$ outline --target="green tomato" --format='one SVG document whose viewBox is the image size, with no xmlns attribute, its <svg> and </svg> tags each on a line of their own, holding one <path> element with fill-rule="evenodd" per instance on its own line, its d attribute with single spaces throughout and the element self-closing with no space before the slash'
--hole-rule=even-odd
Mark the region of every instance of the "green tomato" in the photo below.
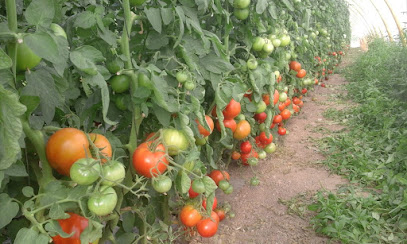
<svg viewBox="0 0 407 244">
<path fill-rule="evenodd" d="M 288 98 L 286 93 L 285 92 L 281 92 L 283 93 L 280 93 L 279 100 L 281 102 L 285 102 L 287 99 Z"/>
<path fill-rule="evenodd" d="M 205 192 L 206 190 L 205 185 L 201 179 L 197 179 L 192 182 L 192 190 L 197 193 L 200 194 Z"/>
<path fill-rule="evenodd" d="M 266 127 L 265 123 L 263 123 L 259 125 L 260 132 L 261 131 L 263 131 L 261 132 L 266 131 Z"/>
<path fill-rule="evenodd" d="M 286 60 L 290 60 L 291 58 L 291 53 L 290 52 L 286 52 L 285 54 L 285 58 Z"/>
<path fill-rule="evenodd" d="M 208 137 L 204 137 L 200 138 L 199 137 L 195 137 L 196 141 L 195 139 L 195 144 L 199 146 L 202 146 L 206 144 L 208 139 Z"/>
<path fill-rule="evenodd" d="M 258 163 L 258 159 L 253 157 L 251 158 L 249 158 L 248 161 L 247 161 L 250 166 L 256 166 Z"/>
<path fill-rule="evenodd" d="M 280 38 L 281 40 L 281 46 L 284 47 L 288 46 L 290 44 L 291 40 L 290 36 L 288 35 L 284 35 Z"/>
<path fill-rule="evenodd" d="M 262 50 L 264 45 L 265 45 L 266 42 L 264 38 L 260 37 L 256 37 L 254 41 L 252 46 L 253 50 L 258 52 Z"/>
<path fill-rule="evenodd" d="M 186 72 L 182 71 L 178 71 L 176 74 L 176 78 L 179 83 L 185 83 L 183 82 L 187 81 L 188 77 L 188 74 Z"/>
<path fill-rule="evenodd" d="M 265 102 L 262 100 L 260 102 L 256 104 L 256 109 L 257 107 L 256 111 L 257 115 L 259 113 L 261 113 L 265 111 L 267 106 Z"/>
<path fill-rule="evenodd" d="M 183 165 L 183 166 L 186 170 L 191 171 L 193 170 L 195 166 L 195 162 L 193 161 L 187 161 L 189 162 L 185 162 Z"/>
<path fill-rule="evenodd" d="M 119 183 L 121 183 L 124 179 L 126 174 L 124 165 L 118 161 L 114 160 L 112 160 L 102 166 L 102 171 L 103 179 L 104 179 L 102 183 L 103 185 L 114 186 Z"/>
<path fill-rule="evenodd" d="M 268 54 L 272 53 L 274 51 L 274 47 L 270 40 L 269 39 L 267 43 L 266 41 L 266 43 L 263 47 L 263 52 L 267 53 Z"/>
<path fill-rule="evenodd" d="M 125 75 L 117 75 L 110 79 L 110 83 L 113 91 L 116 93 L 122 93 L 128 91 L 130 86 L 130 82 L 131 80 L 129 76 Z"/>
<path fill-rule="evenodd" d="M 286 85 L 283 89 L 284 92 L 288 92 L 288 88 L 289 89 Z"/>
<path fill-rule="evenodd" d="M 276 38 L 277 39 L 272 39 L 272 42 L 273 46 L 277 48 L 277 47 L 281 46 L 281 40 Z"/>
<path fill-rule="evenodd" d="M 272 144 L 267 145 L 264 149 L 266 153 L 274 153 L 276 151 L 276 147 L 275 143 L 270 143 Z"/>
<path fill-rule="evenodd" d="M 240 114 L 235 118 L 239 121 L 246 120 L 246 118 L 244 114 Z"/>
<path fill-rule="evenodd" d="M 115 60 L 110 61 L 106 64 L 106 68 L 108 69 L 110 73 L 115 74 L 119 71 L 120 71 L 122 67 L 121 64 L 118 59 L 113 59 Z"/>
<path fill-rule="evenodd" d="M 252 70 L 256 69 L 258 65 L 258 63 L 256 59 L 252 58 L 250 58 L 247 62 L 247 67 Z"/>
<path fill-rule="evenodd" d="M 248 8 L 243 9 L 235 8 L 234 11 L 234 15 L 237 19 L 242 20 L 244 20 L 248 18 L 250 11 Z"/>
<path fill-rule="evenodd" d="M 249 0 L 234 0 L 233 4 L 234 8 L 243 9 L 247 8 L 250 4 L 251 1 Z"/>
<path fill-rule="evenodd" d="M 142 72 L 141 71 L 138 75 L 138 82 L 139 86 L 147 88 L 152 90 L 153 88 L 153 84 L 149 77 L 144 73 Z"/>
<path fill-rule="evenodd" d="M 41 59 L 41 58 L 34 53 L 25 43 L 20 43 L 22 44 L 17 44 L 17 46 L 16 67 L 17 71 L 24 71 L 28 69 L 31 69 L 35 67 L 40 63 Z"/>
<path fill-rule="evenodd" d="M 112 187 L 108 186 L 101 186 L 98 192 L 91 196 L 88 200 L 87 205 L 89 210 L 93 213 L 98 216 L 104 216 L 110 214 L 114 209 L 117 203 L 117 199 L 118 199 L 117 195 L 115 191 Z"/>
<path fill-rule="evenodd" d="M 71 166 L 70 171 L 70 176 L 73 181 L 80 185 L 89 185 L 95 182 L 99 177 L 101 169 L 98 161 L 92 158 L 83 158 L 78 160 Z"/>
<path fill-rule="evenodd" d="M 275 71 L 274 73 L 276 78 L 277 78 L 281 75 L 279 71 Z"/>
<path fill-rule="evenodd" d="M 192 81 L 186 81 L 184 85 L 185 89 L 189 91 L 191 91 L 195 89 L 195 83 Z"/>
<path fill-rule="evenodd" d="M 51 29 L 56 36 L 61 36 L 65 38 L 66 40 L 67 38 L 67 37 L 66 33 L 63 28 L 59 25 L 55 23 L 52 23 L 50 26 Z"/>
<path fill-rule="evenodd" d="M 258 186 L 260 183 L 259 179 L 257 177 L 253 177 L 252 179 L 251 177 L 250 184 L 253 186 Z"/>
<path fill-rule="evenodd" d="M 152 185 L 155 190 L 160 193 L 164 193 L 169 191 L 171 189 L 172 185 L 172 181 L 168 176 L 162 175 L 157 176 L 159 177 L 154 177 L 152 180 Z"/>
<path fill-rule="evenodd" d="M 233 187 L 234 186 L 230 184 L 228 188 L 224 191 L 225 195 L 226 193 L 227 195 L 232 193 L 234 189 Z"/>
<path fill-rule="evenodd" d="M 219 187 L 222 191 L 226 191 L 230 186 L 230 183 L 226 180 L 223 180 L 219 181 Z"/>
<path fill-rule="evenodd" d="M 267 153 L 263 150 L 259 152 L 258 155 L 259 159 L 265 159 L 267 157 Z"/>
<path fill-rule="evenodd" d="M 130 100 L 130 99 L 129 95 L 127 95 L 119 94 L 114 97 L 114 102 L 116 106 L 118 109 L 123 111 L 127 110 L 127 105 Z"/>
<path fill-rule="evenodd" d="M 174 129 L 164 129 L 163 132 L 163 140 L 164 144 L 166 147 L 170 156 L 174 156 L 179 154 L 179 152 L 184 151 L 188 149 L 189 145 L 188 141 L 184 133 L 181 131 Z"/>
</svg>

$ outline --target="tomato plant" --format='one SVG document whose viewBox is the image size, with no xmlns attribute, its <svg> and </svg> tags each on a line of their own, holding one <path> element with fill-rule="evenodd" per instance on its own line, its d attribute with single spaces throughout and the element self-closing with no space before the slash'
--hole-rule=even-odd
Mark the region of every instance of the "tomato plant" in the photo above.
<svg viewBox="0 0 407 244">
<path fill-rule="evenodd" d="M 299 112 L 304 104 L 300 96 L 304 88 L 310 91 L 316 80 L 328 79 L 340 62 L 350 39 L 349 14 L 345 0 L 269 1 L 235 0 L 204 4 L 200 1 L 168 1 L 164 2 L 139 0 L 107 1 L 66 1 L 33 0 L 26 1 L 6 0 L 6 4 L 0 4 L 0 108 L 0 121 L 8 121 L 1 125 L 0 142 L 1 203 L 0 212 L 9 214 L 3 216 L 0 239 L 15 243 L 48 243 L 52 236 L 67 236 L 57 225 L 50 229 L 48 225 L 66 217 L 65 211 L 88 217 L 89 227 L 81 233 L 82 242 L 87 243 L 100 238 L 101 243 L 122 241 L 146 243 L 174 243 L 183 228 L 163 228 L 172 225 L 171 216 L 179 214 L 179 207 L 211 196 L 216 191 L 216 183 L 228 195 L 234 191 L 227 175 L 214 183 L 206 174 L 220 168 L 224 170 L 231 160 L 239 160 L 244 164 L 254 164 L 268 152 L 275 150 L 269 143 L 268 130 L 276 125 L 281 126 L 289 111 Z M 247 153 L 239 152 L 240 141 L 251 141 L 253 148 Z M 129 219 L 138 219 L 131 236 L 125 221 Z M 294 76 L 303 72 L 300 68 L 308 70 L 307 78 L 300 80 Z M 105 208 L 94 207 L 110 198 Z M 290 65 L 292 60 L 301 63 L 301 67 Z M 128 211 L 136 206 L 138 211 Z M 12 172 L 20 172 L 17 178 Z"/>
</svg>

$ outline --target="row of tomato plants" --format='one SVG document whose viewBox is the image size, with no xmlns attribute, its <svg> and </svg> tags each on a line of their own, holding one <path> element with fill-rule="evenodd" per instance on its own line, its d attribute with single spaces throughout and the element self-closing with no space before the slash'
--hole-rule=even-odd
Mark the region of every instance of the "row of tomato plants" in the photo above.
<svg viewBox="0 0 407 244">
<path fill-rule="evenodd" d="M 285 123 L 303 107 L 302 97 L 316 84 L 323 85 L 340 61 L 349 38 L 349 14 L 344 1 L 300 0 L 275 2 L 260 0 L 158 2 L 154 1 L 70 1 L 36 0 L 16 3 L 8 0 L 0 12 L 7 21 L 0 24 L 2 42 L 0 48 L 0 92 L 2 96 L 1 129 L 1 212 L 8 213 L 1 217 L 2 238 L 16 243 L 47 242 L 52 238 L 54 243 L 93 242 L 99 240 L 117 242 L 167 242 L 196 231 L 203 237 L 213 236 L 230 208 L 217 207 L 216 188 L 230 195 L 234 190 L 226 169 L 231 162 L 238 162 L 245 166 L 256 166 L 259 160 L 277 149 L 272 139 L 287 134 Z M 259 179 L 252 177 L 251 185 L 259 185 Z"/>
</svg>

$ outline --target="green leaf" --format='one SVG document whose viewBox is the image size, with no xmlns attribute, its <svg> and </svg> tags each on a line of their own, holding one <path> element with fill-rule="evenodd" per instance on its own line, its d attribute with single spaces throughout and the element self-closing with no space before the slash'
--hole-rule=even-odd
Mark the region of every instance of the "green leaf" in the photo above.
<svg viewBox="0 0 407 244">
<path fill-rule="evenodd" d="M 81 243 L 91 243 L 101 238 L 102 236 L 102 231 L 104 226 L 100 223 L 96 221 L 89 219 L 88 226 L 80 235 Z"/>
<path fill-rule="evenodd" d="M 221 74 L 230 72 L 230 71 L 234 70 L 234 66 L 228 62 L 217 56 L 213 54 L 210 54 L 201 59 L 201 64 L 209 71 L 217 74 Z"/>
<path fill-rule="evenodd" d="M 59 224 L 56 220 L 53 220 L 49 222 L 45 225 L 45 230 L 49 231 L 47 232 L 52 232 L 49 234 L 55 235 L 59 235 L 64 238 L 67 238 L 73 235 L 74 233 L 75 232 L 69 233 L 64 232 Z"/>
<path fill-rule="evenodd" d="M 256 12 L 259 14 L 263 14 L 263 13 L 267 8 L 268 4 L 267 0 L 259 0 L 256 5 Z"/>
<path fill-rule="evenodd" d="M 117 243 L 134 243 L 136 236 L 136 234 L 134 233 L 127 233 L 129 232 L 121 234 L 117 238 Z"/>
<path fill-rule="evenodd" d="M 59 51 L 58 46 L 56 42 L 50 34 L 43 32 L 38 32 L 36 33 L 27 35 L 24 37 L 24 41 L 27 45 L 35 54 L 53 63 L 57 63 L 61 61 L 61 57 Z"/>
<path fill-rule="evenodd" d="M 22 125 L 20 118 L 26 111 L 26 107 L 18 101 L 18 95 L 10 91 L 5 89 L 0 85 L 0 128 L 0 171 L 9 168 L 16 160 L 18 155 L 21 151 L 20 146 L 18 141 L 21 136 L 23 132 Z"/>
<path fill-rule="evenodd" d="M 50 209 L 49 212 L 49 217 L 52 219 L 56 219 L 54 220 L 60 219 L 64 219 L 69 218 L 69 216 L 64 210 L 61 206 L 60 204 L 53 204 Z"/>
<path fill-rule="evenodd" d="M 152 74 L 151 79 L 154 84 L 154 95 L 153 100 L 160 106 L 166 110 L 171 113 L 176 112 L 179 110 L 179 106 L 178 102 L 173 95 L 169 95 L 170 90 L 174 88 L 169 87 L 166 81 L 160 76 L 158 76 L 154 74 Z"/>
<path fill-rule="evenodd" d="M 34 189 L 30 186 L 27 186 L 23 187 L 22 191 L 23 195 L 29 198 L 34 196 L 35 195 L 34 193 Z"/>
<path fill-rule="evenodd" d="M 14 239 L 14 244 L 48 244 L 50 240 L 50 238 L 49 237 L 34 230 L 35 229 L 21 228 L 17 234 L 15 241 Z"/>
<path fill-rule="evenodd" d="M 129 232 L 129 233 L 133 231 L 134 226 L 135 222 L 135 216 L 132 212 L 128 211 L 128 212 L 123 213 L 121 217 L 122 217 L 122 223 L 123 229 L 125 232 Z"/>
<path fill-rule="evenodd" d="M 89 46 L 85 45 L 75 50 L 70 53 L 70 59 L 75 66 L 80 70 L 90 75 L 94 75 L 98 74 L 98 70 L 96 66 L 96 62 L 101 62 L 105 60 L 101 52 L 92 46 Z"/>
<path fill-rule="evenodd" d="M 182 193 L 187 193 L 191 185 L 191 180 L 188 175 L 184 170 L 180 170 L 177 175 L 176 179 L 176 183 L 175 181 L 178 190 Z"/>
<path fill-rule="evenodd" d="M 59 94 L 55 86 L 54 80 L 50 73 L 45 70 L 40 69 L 30 73 L 26 74 L 27 86 L 22 89 L 22 95 L 35 96 L 40 97 L 40 107 L 44 120 L 47 124 L 51 123 L 55 113 L 55 107 L 60 106 L 62 102 L 61 101 L 62 97 Z"/>
<path fill-rule="evenodd" d="M 206 211 L 209 216 L 211 215 L 213 203 L 214 203 L 215 194 L 214 190 L 212 193 L 208 194 L 207 193 L 206 202 Z"/>
<path fill-rule="evenodd" d="M 160 9 L 156 8 L 150 8 L 148 9 L 144 9 L 145 15 L 146 13 L 147 18 L 154 29 L 155 30 L 159 33 L 161 33 L 162 29 L 162 22 Z"/>
<path fill-rule="evenodd" d="M 167 36 L 154 31 L 151 31 L 148 36 L 146 40 L 146 47 L 151 50 L 157 50 L 168 45 L 169 44 L 169 40 Z"/>
<path fill-rule="evenodd" d="M 7 175 L 15 177 L 24 177 L 28 176 L 25 165 L 19 160 L 17 162 L 13 164 L 8 168 L 4 171 Z"/>
<path fill-rule="evenodd" d="M 282 0 L 282 1 L 287 7 L 290 11 L 294 11 L 295 10 L 293 6 L 289 0 Z"/>
<path fill-rule="evenodd" d="M 90 28 L 96 24 L 96 15 L 93 13 L 89 11 L 85 11 L 80 13 L 76 16 L 74 23 L 74 27 L 79 27 L 85 29 L 86 29 Z"/>
<path fill-rule="evenodd" d="M 164 25 L 168 25 L 169 24 L 173 21 L 174 17 L 173 9 L 171 8 L 161 8 L 161 12 L 162 20 L 164 24 Z"/>
<path fill-rule="evenodd" d="M 35 0 L 30 3 L 30 4 L 25 11 L 24 14 L 27 21 L 30 25 L 39 25 L 48 26 L 51 24 L 55 14 L 55 12 L 53 0 Z"/>
<path fill-rule="evenodd" d="M 109 105 L 110 100 L 109 96 L 109 92 L 106 81 L 104 80 L 103 76 L 99 73 L 96 74 L 98 75 L 90 76 L 85 76 L 83 80 L 85 82 L 90 85 L 94 87 L 99 87 L 101 91 L 102 99 L 102 108 L 103 106 L 102 112 L 103 118 L 105 122 L 111 125 L 114 125 L 118 123 L 111 120 L 107 118 L 107 116 Z"/>
<path fill-rule="evenodd" d="M 0 48 L 0 70 L 3 69 L 7 69 L 11 67 L 12 65 L 12 61 L 10 57 L 4 52 L 2 48 Z"/>
<path fill-rule="evenodd" d="M 26 113 L 27 119 L 31 114 L 40 104 L 40 98 L 37 96 L 21 96 L 20 98 L 20 102 L 27 107 Z"/>
<path fill-rule="evenodd" d="M 160 105 L 153 104 L 153 107 L 154 113 L 159 121 L 162 125 L 164 127 L 168 127 L 170 125 L 171 113 L 170 113 L 164 109 L 159 106 Z"/>
<path fill-rule="evenodd" d="M 216 184 L 213 180 L 213 179 L 208 176 L 204 176 L 202 179 L 203 182 L 205 186 L 205 194 L 208 196 L 212 193 L 217 189 L 217 185 Z"/>
<path fill-rule="evenodd" d="M 268 11 L 272 18 L 276 20 L 278 16 L 277 15 L 277 8 L 274 2 L 270 1 L 269 4 L 269 6 Z"/>
<path fill-rule="evenodd" d="M 0 229 L 1 229 L 10 223 L 14 217 L 18 214 L 19 208 L 19 207 L 18 203 L 12 201 L 12 199 L 5 193 L 1 193 L 0 196 L 0 213 L 1 211 L 0 220 Z"/>
</svg>

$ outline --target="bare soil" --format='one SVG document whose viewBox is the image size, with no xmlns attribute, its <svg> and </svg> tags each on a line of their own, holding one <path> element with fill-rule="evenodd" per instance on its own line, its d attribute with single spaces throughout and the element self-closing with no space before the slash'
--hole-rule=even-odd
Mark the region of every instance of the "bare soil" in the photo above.
<svg viewBox="0 0 407 244">
<path fill-rule="evenodd" d="M 253 174 L 250 168 L 232 165 L 229 170 L 231 181 L 235 189 L 232 195 L 225 195 L 221 192 L 217 193 L 218 202 L 229 202 L 235 214 L 235 218 L 228 218 L 221 223 L 217 234 L 211 238 L 198 238 L 189 243 L 233 244 L 268 243 L 278 244 L 295 243 L 329 243 L 329 238 L 318 236 L 309 224 L 309 217 L 301 217 L 291 213 L 290 208 L 281 203 L 289 201 L 295 197 L 299 198 L 303 195 L 311 195 L 321 189 L 335 190 L 342 184 L 347 184 L 346 180 L 337 175 L 331 174 L 320 162 L 325 158 L 316 148 L 314 140 L 328 135 L 329 131 L 333 132 L 344 129 L 342 126 L 324 118 L 323 113 L 330 108 L 340 108 L 348 105 L 342 99 L 344 90 L 345 79 L 339 75 L 333 75 L 326 83 L 326 88 L 318 86 L 304 98 L 304 106 L 300 114 L 291 119 L 286 127 L 290 133 L 277 141 L 278 147 L 277 152 L 259 163 L 255 170 L 261 182 L 259 186 L 250 186 L 249 182 Z"/>
</svg>

